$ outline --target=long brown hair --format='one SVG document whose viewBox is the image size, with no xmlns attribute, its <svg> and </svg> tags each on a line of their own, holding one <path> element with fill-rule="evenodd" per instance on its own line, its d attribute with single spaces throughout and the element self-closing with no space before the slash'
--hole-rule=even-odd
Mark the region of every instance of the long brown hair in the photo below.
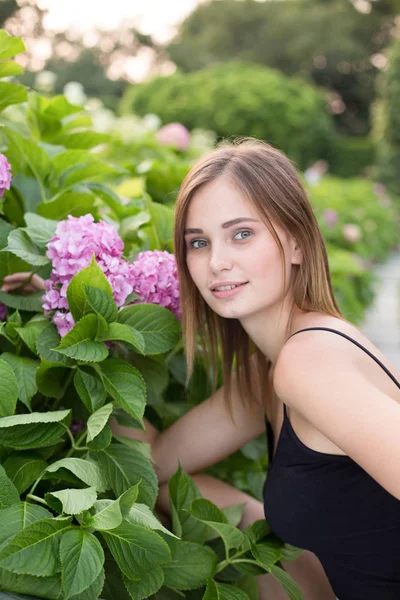
<svg viewBox="0 0 400 600">
<path fill-rule="evenodd" d="M 292 310 L 297 305 L 301 310 L 318 312 L 344 319 L 333 294 L 325 245 L 305 190 L 294 166 L 284 154 L 267 143 L 251 138 L 239 138 L 232 142 L 223 142 L 217 148 L 199 159 L 184 179 L 177 198 L 175 218 L 174 245 L 180 284 L 180 291 L 183 317 L 182 324 L 186 353 L 188 381 L 191 375 L 197 348 L 196 337 L 198 333 L 212 370 L 212 381 L 214 391 L 217 384 L 219 348 L 222 352 L 223 376 L 225 388 L 225 400 L 230 408 L 229 402 L 232 379 L 232 370 L 235 362 L 239 391 L 245 403 L 250 409 L 255 398 L 262 403 L 261 394 L 265 394 L 271 363 L 252 342 L 238 319 L 224 319 L 214 312 L 205 302 L 190 276 L 186 262 L 186 249 L 184 235 L 189 204 L 199 188 L 223 175 L 227 177 L 254 206 L 278 245 L 282 260 L 284 278 L 286 282 L 286 271 L 283 246 L 271 222 L 278 224 L 289 234 L 295 238 L 302 251 L 303 259 L 301 265 L 294 265 L 289 289 L 293 295 L 294 302 Z M 252 366 L 252 354 L 256 360 L 256 372 Z"/>
</svg>

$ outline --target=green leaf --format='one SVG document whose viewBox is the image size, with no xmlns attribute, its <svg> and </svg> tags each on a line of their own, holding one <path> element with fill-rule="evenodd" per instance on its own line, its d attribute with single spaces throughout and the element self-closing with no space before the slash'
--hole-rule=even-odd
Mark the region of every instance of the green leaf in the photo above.
<svg viewBox="0 0 400 600">
<path fill-rule="evenodd" d="M 59 574 L 51 577 L 36 577 L 28 575 L 18 575 L 0 568 L 0 578 L 2 589 L 12 591 L 12 593 L 4 593 L 0 592 L 0 600 L 34 600 L 34 598 L 41 598 L 51 600 L 58 600 L 61 592 L 61 584 Z M 28 596 L 22 596 L 16 594 L 28 594 Z"/>
<path fill-rule="evenodd" d="M 34 354 L 38 354 L 36 343 L 38 337 L 42 331 L 50 326 L 50 323 L 48 319 L 37 314 L 38 320 L 32 320 L 23 326 L 24 327 L 16 328 L 15 330 L 23 341 Z"/>
<path fill-rule="evenodd" d="M 157 401 L 167 386 L 169 381 L 169 373 L 168 369 L 169 363 L 167 364 L 164 355 L 142 356 L 136 353 L 136 354 L 130 356 L 130 360 L 135 367 L 139 370 L 144 379 L 148 395 L 148 403 L 152 404 L 157 402 Z"/>
<path fill-rule="evenodd" d="M 139 331 L 134 330 L 132 327 L 118 323 L 110 323 L 108 330 L 104 336 L 100 336 L 99 340 L 106 341 L 110 341 L 115 340 L 127 343 L 129 345 L 140 352 L 143 353 L 145 349 L 145 344 L 144 339 L 142 335 Z"/>
<path fill-rule="evenodd" d="M 97 160 L 89 164 L 77 164 L 74 169 L 69 169 L 64 175 L 61 182 L 61 187 L 66 187 L 78 184 L 79 183 L 95 180 L 103 180 L 109 177 L 116 177 L 120 172 L 119 170 L 103 161 Z"/>
<path fill-rule="evenodd" d="M 37 337 L 36 344 L 38 354 L 44 359 L 50 363 L 57 363 L 68 367 L 75 365 L 74 361 L 60 353 L 51 349 L 58 346 L 61 340 L 61 339 L 54 324 L 49 324 L 49 326 L 42 331 Z"/>
<path fill-rule="evenodd" d="M 72 279 L 67 288 L 67 298 L 69 306 L 75 322 L 87 314 L 94 312 L 88 301 L 85 292 L 85 286 L 88 285 L 104 291 L 109 297 L 113 301 L 112 289 L 102 270 L 98 265 L 94 253 L 90 265 L 76 274 Z"/>
<path fill-rule="evenodd" d="M 76 390 L 87 409 L 91 413 L 99 409 L 104 403 L 107 396 L 107 393 L 101 380 L 95 373 L 94 371 L 90 373 L 81 367 L 82 368 L 77 368 L 74 377 L 74 385 Z"/>
<path fill-rule="evenodd" d="M 66 192 L 52 200 L 38 204 L 36 209 L 38 214 L 49 219 L 57 220 L 58 221 L 66 219 L 68 215 L 79 217 L 89 213 L 93 213 L 94 209 L 95 198 L 92 194 L 83 192 L 74 192 Z"/>
<path fill-rule="evenodd" d="M 39 361 L 28 358 L 22 357 L 9 353 L 2 353 L 0 362 L 5 361 L 13 370 L 18 386 L 18 399 L 31 411 L 31 399 L 37 393 L 36 377 L 36 373 L 40 365 Z M 4 388 L 1 379 L 1 365 L 0 367 L 0 399 L 2 391 Z"/>
<path fill-rule="evenodd" d="M 182 590 L 196 589 L 204 585 L 214 574 L 217 563 L 217 556 L 209 547 L 190 542 L 168 538 L 168 542 L 171 552 L 171 562 L 163 567 L 164 575 L 165 576 L 164 585 L 171 588 Z"/>
<path fill-rule="evenodd" d="M 111 444 L 113 435 L 112 434 L 112 429 L 107 424 L 100 433 L 91 441 L 87 443 L 87 447 L 92 450 L 103 450 L 107 448 Z"/>
<path fill-rule="evenodd" d="M 105 205 L 111 209 L 118 218 L 118 220 L 122 219 L 125 213 L 125 207 L 122 203 L 120 197 L 116 193 L 103 183 L 90 183 L 86 185 L 96 196 L 100 198 Z"/>
<path fill-rule="evenodd" d="M 108 141 L 109 141 L 109 135 L 94 131 L 86 131 L 82 132 L 78 132 L 58 135 L 53 141 L 54 144 L 65 146 L 66 148 L 77 149 L 88 149 L 93 148 Z"/>
<path fill-rule="evenodd" d="M 13 369 L 7 362 L 3 360 L 3 354 L 0 363 L 0 417 L 6 417 L 14 414 L 18 397 L 18 383 Z"/>
<path fill-rule="evenodd" d="M 113 435 L 114 438 L 119 442 L 141 453 L 143 456 L 149 460 L 151 460 L 151 447 L 149 443 L 130 438 L 123 436 Z"/>
<path fill-rule="evenodd" d="M 46 257 L 29 237 L 27 233 L 21 229 L 15 229 L 8 235 L 8 246 L 1 252 L 7 251 L 11 252 L 31 265 L 38 266 L 43 266 L 49 263 L 50 259 Z"/>
<path fill-rule="evenodd" d="M 141 526 L 123 522 L 120 526 L 112 530 L 101 532 L 116 562 L 121 570 L 128 579 L 140 579 L 142 574 L 143 570 L 147 570 L 154 565 L 162 565 L 168 562 L 171 556 L 168 546 L 162 538 L 153 531 Z"/>
<path fill-rule="evenodd" d="M 271 572 L 271 567 L 281 559 L 282 555 L 280 547 L 277 547 L 273 542 L 267 543 L 268 542 L 264 542 L 254 545 L 253 543 L 251 546 L 251 550 L 252 554 L 256 560 L 267 572 Z"/>
<path fill-rule="evenodd" d="M 290 600 L 303 600 L 304 597 L 299 587 L 288 573 L 281 568 L 275 565 L 272 565 L 270 570 L 271 574 L 278 582 L 285 591 L 287 595 Z"/>
<path fill-rule="evenodd" d="M 220 535 L 224 543 L 226 554 L 226 558 L 229 558 L 229 551 L 232 549 L 237 549 L 244 542 L 244 535 L 240 530 L 227 523 L 227 520 L 224 514 L 218 508 L 218 507 L 208 500 L 204 498 L 198 498 L 192 502 L 189 512 L 198 520 L 208 525 Z"/>
<path fill-rule="evenodd" d="M 111 323 L 117 320 L 118 308 L 112 296 L 110 296 L 109 292 L 99 288 L 100 287 L 94 287 L 90 285 L 84 284 L 85 299 L 92 310 L 101 315 L 107 322 Z"/>
<path fill-rule="evenodd" d="M 210 531 L 208 525 L 199 521 L 184 509 L 189 509 L 194 500 L 201 497 L 200 492 L 190 476 L 185 473 L 180 466 L 168 482 L 172 515 L 173 532 L 179 537 L 200 543 L 204 543 L 207 539 Z"/>
<path fill-rule="evenodd" d="M 62 584 L 64 592 L 64 599 L 67 600 L 72 596 L 79 594 L 89 587 L 98 577 L 103 567 L 104 561 L 104 553 L 100 543 L 93 534 L 87 532 L 82 530 L 71 530 L 65 532 L 61 538 L 60 547 L 61 570 Z"/>
<path fill-rule="evenodd" d="M 83 150 L 68 150 L 55 156 L 52 161 L 51 171 L 49 175 L 49 182 L 52 187 L 57 187 L 61 184 L 60 179 L 65 177 L 66 174 L 77 166 L 85 166 L 91 163 L 96 163 L 96 158 L 91 154 Z"/>
<path fill-rule="evenodd" d="M 46 467 L 46 462 L 37 454 L 31 452 L 14 452 L 10 454 L 3 464 L 5 470 L 9 478 L 14 483 L 20 495 L 35 481 Z"/>
<path fill-rule="evenodd" d="M 113 409 L 113 403 L 108 403 L 99 409 L 90 416 L 87 422 L 87 427 L 88 431 L 87 438 L 87 442 L 92 441 L 103 429 L 107 423 Z"/>
<path fill-rule="evenodd" d="M 150 509 L 149 507 L 144 504 L 139 503 L 135 503 L 130 510 L 128 514 L 125 518 L 127 522 L 131 523 L 135 523 L 149 528 L 163 531 L 164 533 L 173 537 L 178 537 L 164 527 Z"/>
<path fill-rule="evenodd" d="M 241 589 L 232 585 L 222 583 L 218 583 L 211 579 L 210 579 L 207 585 L 206 591 L 204 595 L 202 600 L 249 600 L 249 596 Z"/>
<path fill-rule="evenodd" d="M 265 519 L 259 519 L 244 529 L 244 532 L 253 544 L 255 544 L 263 539 L 263 538 L 271 533 L 271 529 L 267 523 Z"/>
<path fill-rule="evenodd" d="M 50 507 L 61 514 L 75 515 L 92 507 L 97 498 L 96 490 L 93 486 L 88 488 L 72 489 L 70 488 L 52 492 L 45 493 L 45 500 Z"/>
<path fill-rule="evenodd" d="M 0 82 L 0 111 L 2 111 L 7 107 L 13 104 L 18 104 L 27 100 L 27 91 L 25 87 L 21 85 L 8 83 Z"/>
<path fill-rule="evenodd" d="M 124 584 L 129 594 L 133 600 L 143 600 L 150 597 L 158 591 L 162 587 L 164 580 L 164 574 L 162 568 L 156 565 L 142 575 L 139 581 L 133 581 L 124 577 Z"/>
<path fill-rule="evenodd" d="M 36 412 L 28 414 L 21 414 L 0 418 L 0 444 L 21 450 L 52 445 L 60 440 L 65 433 L 65 426 L 69 423 L 71 416 L 71 410 L 63 410 L 42 413 Z"/>
<path fill-rule="evenodd" d="M 4 467 L 0 465 L 0 509 L 3 509 L 13 505 L 19 503 L 20 500 L 18 491 L 16 487 L 8 477 Z"/>
<path fill-rule="evenodd" d="M 9 77 L 23 74 L 25 72 L 24 71 L 23 67 L 19 64 L 15 62 L 11 61 L 5 61 L 7 62 L 2 62 L 0 65 L 0 78 Z"/>
<path fill-rule="evenodd" d="M 54 473 L 62 468 L 68 470 L 89 486 L 94 487 L 99 492 L 103 492 L 109 489 L 109 484 L 106 476 L 100 468 L 97 463 L 88 460 L 77 458 L 63 458 L 50 465 L 46 469 L 48 473 Z"/>
<path fill-rule="evenodd" d="M 98 500 L 94 505 L 96 512 L 94 515 L 87 516 L 82 522 L 82 526 L 87 527 L 92 527 L 97 530 L 104 531 L 114 529 L 119 526 L 122 522 L 124 515 L 128 515 L 131 508 L 137 498 L 139 491 L 139 485 L 137 484 L 130 488 L 116 500 Z"/>
<path fill-rule="evenodd" d="M 25 45 L 22 39 L 17 37 L 11 36 L 8 32 L 1 28 L 0 33 L 0 60 L 2 61 L 6 59 L 11 58 L 17 55 L 26 51 Z"/>
<path fill-rule="evenodd" d="M 36 373 L 36 382 L 38 390 L 46 397 L 59 399 L 63 398 L 66 391 L 66 387 L 68 385 L 71 369 L 60 365 L 59 363 L 51 363 L 42 359 L 39 367 Z"/>
<path fill-rule="evenodd" d="M 35 213 L 27 212 L 24 217 L 27 227 L 23 230 L 25 230 L 33 242 L 41 247 L 45 247 L 48 242 L 55 234 L 58 221 L 45 218 Z"/>
<path fill-rule="evenodd" d="M 66 529 L 70 527 L 71 517 L 66 518 L 50 519 L 43 519 L 35 522 L 29 525 L 19 532 L 4 546 L 0 550 L 0 567 L 18 574 L 24 574 L 38 576 L 50 576 L 55 574 L 59 569 L 59 557 L 58 552 L 60 536 Z"/>
<path fill-rule="evenodd" d="M 282 555 L 281 560 L 283 562 L 289 562 L 295 560 L 300 557 L 303 552 L 303 550 L 290 544 L 286 543 L 285 543 L 281 550 Z"/>
<path fill-rule="evenodd" d="M 130 326 L 141 333 L 145 342 L 145 349 L 144 354 L 158 354 L 166 352 L 172 349 L 178 341 L 181 333 L 181 328 L 179 320 L 166 308 L 156 305 L 142 303 L 125 308 L 118 313 L 118 322 Z"/>
<path fill-rule="evenodd" d="M 102 590 L 104 585 L 105 579 L 104 569 L 101 569 L 99 576 L 96 579 L 90 586 L 81 593 L 71 597 L 71 600 L 97 600 L 101 595 Z"/>
<path fill-rule="evenodd" d="M 97 367 L 102 379 L 105 387 L 108 393 L 114 400 L 117 406 L 123 409 L 137 421 L 144 430 L 143 416 L 146 402 L 146 392 L 143 378 L 138 370 L 122 360 L 115 358 L 110 358 L 103 362 Z"/>
<path fill-rule="evenodd" d="M 224 506 L 226 507 L 221 508 L 222 513 L 224 514 L 229 524 L 238 527 L 242 519 L 243 513 L 245 507 L 245 503 L 239 504 Z"/>
<path fill-rule="evenodd" d="M 91 362 L 100 362 L 106 359 L 108 355 L 108 350 L 103 342 L 95 341 L 99 330 L 103 331 L 102 316 L 94 314 L 88 314 L 79 320 L 71 330 L 62 338 L 60 343 L 56 349 L 58 352 L 76 360 Z"/>
<path fill-rule="evenodd" d="M 4 546 L 14 535 L 35 521 L 52 517 L 51 513 L 43 507 L 25 502 L 20 502 L 0 511 L 0 548 Z"/>
<path fill-rule="evenodd" d="M 147 505 L 152 509 L 154 508 L 158 493 L 158 480 L 150 461 L 145 458 L 140 452 L 120 444 L 112 444 L 105 450 L 97 453 L 94 457 L 100 464 L 102 470 L 106 475 L 116 496 L 120 496 L 132 486 L 140 482 L 138 501 Z"/>
<path fill-rule="evenodd" d="M 159 241 L 159 246 L 165 246 L 173 238 L 174 216 L 174 212 L 171 208 L 157 202 L 153 202 L 149 199 L 147 203 L 146 208 L 151 217 L 151 225 Z"/>
<path fill-rule="evenodd" d="M 9 142 L 9 151 L 11 150 L 14 156 L 18 157 L 19 161 L 19 168 L 21 168 L 25 165 L 29 168 L 34 177 L 44 186 L 44 182 L 50 167 L 50 161 L 49 157 L 43 148 L 42 148 L 35 142 L 29 139 L 25 138 L 14 130 L 8 127 L 4 127 L 3 130 Z M 1 96 L 1 86 L 0 88 L 0 98 Z"/>
<path fill-rule="evenodd" d="M 0 291 L 0 302 L 4 304 L 8 307 L 29 312 L 42 312 L 42 299 L 44 292 L 42 291 L 33 293 L 27 296 L 10 294 L 10 293 Z M 18 270 L 14 268 L 12 272 Z M 3 256 L 1 260 L 5 260 Z"/>
</svg>

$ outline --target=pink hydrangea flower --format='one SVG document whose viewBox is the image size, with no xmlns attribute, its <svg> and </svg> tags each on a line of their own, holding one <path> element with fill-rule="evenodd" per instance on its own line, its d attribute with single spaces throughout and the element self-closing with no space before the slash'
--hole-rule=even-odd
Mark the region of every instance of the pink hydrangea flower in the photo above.
<svg viewBox="0 0 400 600">
<path fill-rule="evenodd" d="M 11 182 L 12 177 L 11 170 L 11 166 L 8 162 L 7 158 L 2 154 L 0 152 L 0 197 L 4 196 L 3 195 L 5 190 L 9 190 Z"/>
<path fill-rule="evenodd" d="M 338 217 L 337 212 L 332 209 L 328 209 L 324 211 L 323 216 L 325 223 L 330 227 L 335 227 L 337 223 Z"/>
<path fill-rule="evenodd" d="M 185 126 L 179 123 L 170 123 L 164 126 L 157 132 L 156 137 L 159 143 L 163 145 L 169 145 L 176 146 L 179 150 L 184 151 L 188 146 L 190 142 L 190 133 Z"/>
<path fill-rule="evenodd" d="M 0 303 L 0 321 L 5 321 L 7 317 L 7 306 L 2 303 Z"/>
<path fill-rule="evenodd" d="M 45 282 L 46 291 L 43 297 L 43 305 L 44 311 L 47 316 L 53 313 L 52 321 L 57 327 L 59 334 L 63 337 L 74 325 L 74 320 L 70 312 L 66 295 L 68 286 L 73 276 L 89 265 L 94 254 L 98 265 L 103 271 L 112 288 L 114 299 L 118 306 L 122 306 L 126 298 L 133 290 L 130 273 L 132 266 L 122 258 L 123 242 L 114 227 L 102 221 L 95 223 L 92 215 L 88 214 L 78 218 L 69 215 L 67 219 L 58 223 L 55 236 L 47 243 L 47 255 L 52 261 L 52 270 L 50 278 Z"/>
<path fill-rule="evenodd" d="M 181 319 L 181 312 L 179 286 L 175 256 L 166 251 L 155 251 L 144 251 L 139 253 L 135 261 L 132 265 L 133 288 L 133 292 L 140 296 L 140 301 L 148 303 L 158 304 L 172 311 L 178 319 Z"/>
<path fill-rule="evenodd" d="M 74 327 L 74 320 L 68 306 L 67 289 L 72 278 L 75 274 L 89 265 L 94 253 L 97 263 L 103 271 L 112 289 L 114 299 L 118 307 L 122 307 L 130 294 L 134 292 L 140 296 L 139 302 L 157 303 L 171 310 L 177 317 L 181 319 L 178 280 L 174 255 L 167 252 L 155 251 L 141 252 L 134 263 L 130 264 L 122 258 L 123 242 L 114 227 L 102 221 L 95 223 L 92 215 L 88 214 L 78 218 L 69 215 L 68 219 L 58 224 L 55 236 L 47 243 L 47 255 L 52 261 L 52 270 L 50 278 L 45 283 L 46 291 L 43 297 L 43 306 L 46 316 L 52 315 L 52 321 L 56 326 L 61 338 Z"/>
<path fill-rule="evenodd" d="M 342 233 L 345 239 L 351 243 L 355 243 L 359 242 L 362 238 L 362 231 L 359 225 L 355 224 L 345 224 L 342 228 Z"/>
</svg>

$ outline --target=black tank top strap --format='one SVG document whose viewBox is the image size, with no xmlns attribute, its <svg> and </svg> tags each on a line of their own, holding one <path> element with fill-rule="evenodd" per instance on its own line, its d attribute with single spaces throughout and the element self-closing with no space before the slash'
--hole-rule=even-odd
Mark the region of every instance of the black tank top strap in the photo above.
<svg viewBox="0 0 400 600">
<path fill-rule="evenodd" d="M 366 348 L 361 344 L 346 334 L 342 332 L 335 329 L 323 327 L 312 327 L 308 328 L 302 329 L 292 334 L 288 339 L 289 339 L 295 335 L 304 331 L 317 330 L 323 330 L 332 332 L 342 336 L 350 341 L 366 352 L 377 364 L 379 364 L 386 373 L 392 380 L 397 386 L 400 390 L 400 384 L 397 380 L 382 362 Z M 287 416 L 286 407 L 284 404 L 284 414 L 286 418 Z"/>
</svg>

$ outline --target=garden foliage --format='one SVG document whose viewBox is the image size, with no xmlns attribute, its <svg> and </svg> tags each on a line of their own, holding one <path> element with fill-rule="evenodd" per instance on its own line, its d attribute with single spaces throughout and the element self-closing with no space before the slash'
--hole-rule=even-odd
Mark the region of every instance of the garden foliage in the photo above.
<svg viewBox="0 0 400 600">
<path fill-rule="evenodd" d="M 400 41 L 396 37 L 388 53 L 389 64 L 387 69 L 382 74 L 380 79 L 381 97 L 375 104 L 374 117 L 374 132 L 378 147 L 378 175 L 381 180 L 387 184 L 392 193 L 400 195 L 400 186 L 398 173 L 400 168 L 400 118 L 399 113 L 400 75 Z"/>
</svg>

